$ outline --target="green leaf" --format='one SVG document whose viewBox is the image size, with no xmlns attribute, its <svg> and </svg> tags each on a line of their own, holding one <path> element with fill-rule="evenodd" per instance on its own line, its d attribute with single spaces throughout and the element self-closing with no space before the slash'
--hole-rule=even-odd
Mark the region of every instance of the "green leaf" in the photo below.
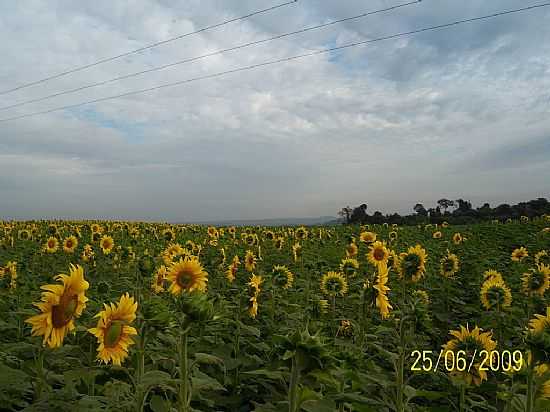
<svg viewBox="0 0 550 412">
<path fill-rule="evenodd" d="M 170 410 L 170 406 L 165 399 L 158 395 L 153 395 L 149 403 L 150 407 L 153 411 L 154 412 L 169 412 Z"/>
<path fill-rule="evenodd" d="M 204 353 L 200 353 L 198 352 L 194 354 L 195 358 L 198 363 L 213 365 L 223 366 L 224 364 L 224 360 L 216 356 Z"/>
</svg>

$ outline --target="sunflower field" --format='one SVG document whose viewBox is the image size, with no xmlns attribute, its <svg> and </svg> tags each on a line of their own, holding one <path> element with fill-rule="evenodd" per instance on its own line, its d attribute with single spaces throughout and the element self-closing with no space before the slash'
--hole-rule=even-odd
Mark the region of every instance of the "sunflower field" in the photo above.
<svg viewBox="0 0 550 412">
<path fill-rule="evenodd" d="M 227 227 L 96 221 L 0 221 L 0 411 L 264 411 L 348 412 L 421 411 L 550 411 L 550 216 L 462 226 L 442 225 L 411 226 Z"/>
</svg>

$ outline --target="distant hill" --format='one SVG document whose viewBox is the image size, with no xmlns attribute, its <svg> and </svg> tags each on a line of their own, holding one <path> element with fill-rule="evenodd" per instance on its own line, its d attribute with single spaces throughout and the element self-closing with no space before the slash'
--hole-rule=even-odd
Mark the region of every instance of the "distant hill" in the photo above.
<svg viewBox="0 0 550 412">
<path fill-rule="evenodd" d="M 339 223 L 339 219 L 333 216 L 323 216 L 319 217 L 293 218 L 256 219 L 238 220 L 201 221 L 195 222 L 185 222 L 187 223 L 203 225 L 224 226 L 299 226 L 301 225 L 308 226 L 330 224 L 334 224 Z"/>
</svg>

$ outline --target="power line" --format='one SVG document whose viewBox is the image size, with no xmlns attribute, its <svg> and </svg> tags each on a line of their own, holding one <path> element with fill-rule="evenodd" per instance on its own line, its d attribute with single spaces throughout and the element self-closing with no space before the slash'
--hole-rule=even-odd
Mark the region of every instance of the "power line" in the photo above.
<svg viewBox="0 0 550 412">
<path fill-rule="evenodd" d="M 297 60 L 303 58 L 329 53 L 333 51 L 341 50 L 382 41 L 450 27 L 462 24 L 476 21 L 485 20 L 496 17 L 535 9 L 550 6 L 550 2 L 501 12 L 478 17 L 456 21 L 448 23 L 385 36 L 363 41 L 350 43 L 340 46 L 323 49 L 313 52 L 260 63 L 220 72 L 156 86 L 148 88 L 126 92 L 121 94 L 90 100 L 75 104 L 63 106 L 47 110 L 25 114 L 8 118 L 0 119 L 0 122 L 15 120 L 82 106 L 148 92 L 170 87 L 191 83 L 197 81 L 215 78 L 230 74 L 290 61 Z"/>
<path fill-rule="evenodd" d="M 212 52 L 159 66 L 94 83 L 32 99 L 6 106 L 0 107 L 0 111 L 22 106 L 29 104 L 47 100 L 64 95 L 70 94 L 87 89 L 104 85 L 114 82 L 165 69 L 186 63 L 194 62 L 199 60 L 229 52 L 234 51 L 280 39 L 294 35 L 299 34 L 345 22 L 355 20 L 380 13 L 389 11 L 419 3 L 423 0 L 415 0 L 382 9 L 368 12 L 353 16 L 332 21 L 322 24 L 308 27 L 295 31 L 286 33 L 260 40 L 250 42 Z"/>
<path fill-rule="evenodd" d="M 92 63 L 81 66 L 53 75 L 6 90 L 0 91 L 0 95 L 6 94 L 12 92 L 58 78 L 108 62 L 112 61 L 165 44 L 199 33 L 226 25 L 233 22 L 247 19 L 256 15 L 262 14 L 297 2 L 299 0 L 291 0 L 284 3 L 256 11 L 243 16 L 238 17 L 215 24 L 190 32 L 154 43 L 111 57 L 102 59 Z"/>
</svg>

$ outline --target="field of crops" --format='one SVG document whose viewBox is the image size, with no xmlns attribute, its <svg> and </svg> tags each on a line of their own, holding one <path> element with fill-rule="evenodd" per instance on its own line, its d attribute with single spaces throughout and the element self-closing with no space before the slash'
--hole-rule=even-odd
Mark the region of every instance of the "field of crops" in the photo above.
<svg viewBox="0 0 550 412">
<path fill-rule="evenodd" d="M 212 227 L 121 222 L 0 222 L 0 410 L 53 411 L 312 411 L 550 411 L 550 309 L 548 305 L 550 270 L 550 221 L 549 217 L 463 226 L 435 225 L 404 227 L 383 225 L 292 228 L 282 227 Z"/>
</svg>

